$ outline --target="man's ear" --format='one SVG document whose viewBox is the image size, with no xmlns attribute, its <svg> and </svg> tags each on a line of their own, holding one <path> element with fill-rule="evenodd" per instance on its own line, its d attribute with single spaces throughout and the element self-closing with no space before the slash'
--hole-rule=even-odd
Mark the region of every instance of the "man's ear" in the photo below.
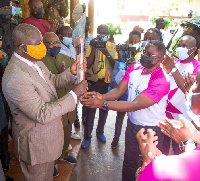
<svg viewBox="0 0 200 181">
<path fill-rule="evenodd" d="M 162 57 L 163 56 L 159 57 L 158 56 L 158 60 L 160 61 L 161 64 L 164 59 L 164 56 Z"/>
<path fill-rule="evenodd" d="M 24 52 L 24 51 L 27 52 L 27 48 L 26 45 L 22 44 L 18 46 L 19 51 Z"/>
<path fill-rule="evenodd" d="M 196 45 L 194 48 L 193 46 L 193 50 L 195 53 L 197 49 Z"/>
<path fill-rule="evenodd" d="M 58 34 L 59 39 L 62 41 L 63 40 L 63 36 L 60 34 Z"/>
</svg>

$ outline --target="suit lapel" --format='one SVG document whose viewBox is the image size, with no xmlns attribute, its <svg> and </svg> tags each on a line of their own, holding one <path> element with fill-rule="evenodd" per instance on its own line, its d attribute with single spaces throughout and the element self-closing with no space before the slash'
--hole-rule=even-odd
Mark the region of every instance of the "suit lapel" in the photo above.
<svg viewBox="0 0 200 181">
<path fill-rule="evenodd" d="M 40 68 L 41 69 L 45 78 L 46 82 L 47 83 L 49 87 L 52 91 L 53 92 L 55 97 L 58 98 L 56 90 L 50 79 L 51 78 L 48 76 L 49 75 L 42 71 L 44 71 L 46 71 L 44 69 L 46 68 L 47 71 L 48 69 L 47 68 L 44 64 L 44 63 L 40 61 L 38 62 L 37 63 Z M 52 75 L 50 72 L 50 76 Z M 43 67 L 45 66 L 45 68 Z"/>
<path fill-rule="evenodd" d="M 47 76 L 44 75 L 45 79 L 45 80 L 38 74 L 39 73 L 27 64 L 24 62 L 20 60 L 17 57 L 13 56 L 16 57 L 12 60 L 14 61 L 18 64 L 19 64 L 21 68 L 24 72 L 28 72 L 29 76 L 33 79 L 38 83 L 42 85 L 46 91 L 50 93 L 52 95 L 57 98 L 57 95 L 55 91 L 55 88 L 51 88 L 53 87 L 51 83 L 47 77 Z M 46 83 L 45 81 L 46 79 Z"/>
</svg>

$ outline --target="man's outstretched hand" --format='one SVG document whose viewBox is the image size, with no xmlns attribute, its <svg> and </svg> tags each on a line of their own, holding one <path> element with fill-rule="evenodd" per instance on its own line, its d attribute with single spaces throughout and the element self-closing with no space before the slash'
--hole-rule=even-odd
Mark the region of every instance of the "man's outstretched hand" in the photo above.
<svg viewBox="0 0 200 181">
<path fill-rule="evenodd" d="M 94 98 L 103 99 L 102 96 L 103 95 L 97 92 L 92 91 L 94 92 L 89 92 L 85 93 L 83 98 L 86 99 Z"/>
<path fill-rule="evenodd" d="M 102 108 L 102 103 L 103 105 L 104 100 L 102 100 L 102 95 L 97 92 L 87 92 L 81 100 L 81 103 L 85 106 L 91 108 Z"/>
<path fill-rule="evenodd" d="M 88 84 L 86 80 L 81 81 L 79 84 L 76 84 L 73 86 L 72 91 L 76 94 L 78 98 L 82 97 L 87 91 Z"/>
</svg>

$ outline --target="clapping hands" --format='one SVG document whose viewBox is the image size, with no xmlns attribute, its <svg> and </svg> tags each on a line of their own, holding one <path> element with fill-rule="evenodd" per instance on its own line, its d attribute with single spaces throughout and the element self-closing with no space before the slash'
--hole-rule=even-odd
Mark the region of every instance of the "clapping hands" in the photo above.
<svg viewBox="0 0 200 181">
<path fill-rule="evenodd" d="M 194 140 L 195 139 L 195 135 L 196 131 L 197 131 L 192 123 L 184 118 L 181 114 L 179 117 L 179 121 L 172 120 L 165 118 L 164 121 L 160 121 L 158 127 L 160 127 L 161 131 L 166 135 L 171 138 L 179 144 L 182 141 L 186 141 L 192 139 Z"/>
<path fill-rule="evenodd" d="M 141 128 L 137 134 L 136 137 L 138 141 L 140 150 L 143 158 L 143 167 L 144 167 L 150 163 L 154 158 L 156 156 L 158 156 L 162 154 L 160 150 L 156 147 L 158 143 L 157 139 L 159 138 L 156 135 L 155 137 L 156 133 L 151 129 L 147 129 L 147 134 L 144 134 L 145 130 L 144 128 Z"/>
</svg>

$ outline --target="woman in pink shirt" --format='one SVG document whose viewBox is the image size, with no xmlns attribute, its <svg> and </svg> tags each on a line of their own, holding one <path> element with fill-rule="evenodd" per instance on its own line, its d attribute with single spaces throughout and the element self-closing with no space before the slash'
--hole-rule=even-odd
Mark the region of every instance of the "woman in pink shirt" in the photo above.
<svg viewBox="0 0 200 181">
<path fill-rule="evenodd" d="M 184 152 L 178 155 L 165 156 L 157 149 L 156 145 L 158 144 L 156 134 L 153 130 L 149 129 L 147 130 L 147 134 L 144 134 L 145 129 L 141 129 L 136 136 L 139 144 L 143 159 L 143 165 L 137 170 L 136 175 L 138 181 L 151 180 L 158 181 L 156 180 L 168 181 L 172 180 L 185 181 L 196 181 L 200 180 L 200 147 L 195 148 L 195 143 L 200 144 L 200 133 L 191 122 L 183 118 L 183 116 L 179 116 L 179 122 L 172 120 L 165 119 L 164 122 L 160 122 L 159 125 L 163 133 L 170 137 L 179 144 L 180 149 Z M 191 88 L 187 96 L 186 104 L 190 106 L 187 107 L 187 112 L 192 113 L 188 115 L 191 115 L 195 121 L 194 116 L 199 117 L 194 124 L 199 125 L 199 119 L 200 109 L 199 105 L 200 99 L 200 70 L 197 74 L 197 82 Z M 193 82 L 191 77 L 190 80 L 187 77 L 185 80 L 185 87 L 188 87 L 188 83 Z"/>
</svg>

